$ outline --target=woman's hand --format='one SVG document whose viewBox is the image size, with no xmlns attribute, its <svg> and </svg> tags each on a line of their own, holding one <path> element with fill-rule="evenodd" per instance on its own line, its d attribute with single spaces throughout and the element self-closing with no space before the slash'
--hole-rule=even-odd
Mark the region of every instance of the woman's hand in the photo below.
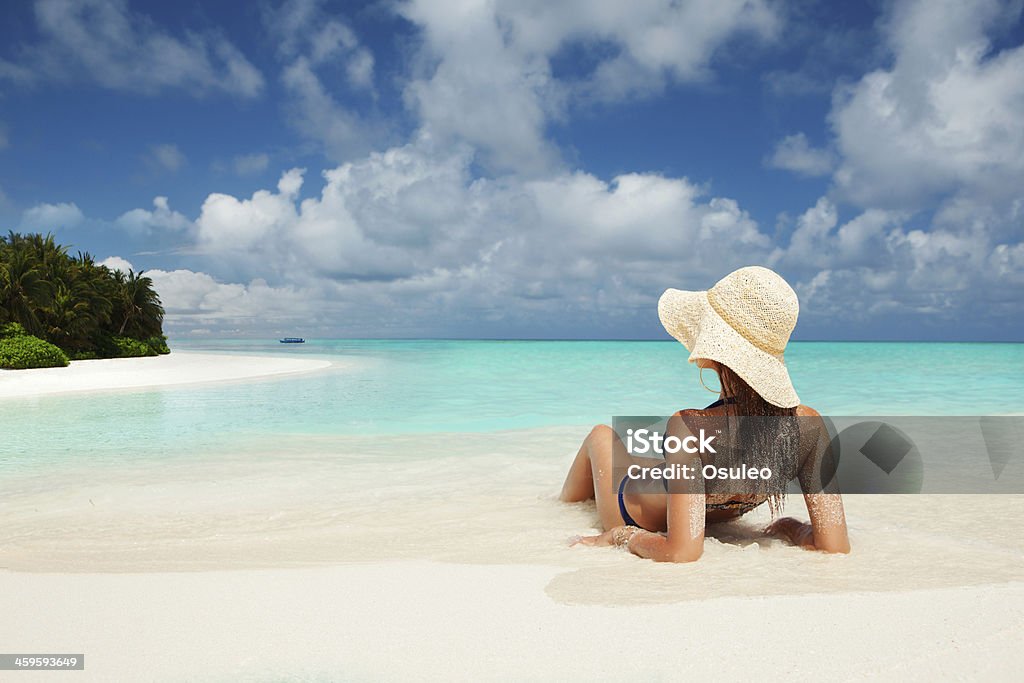
<svg viewBox="0 0 1024 683">
<path fill-rule="evenodd" d="M 579 544 L 590 546 L 610 546 L 614 544 L 614 534 L 616 530 L 623 528 L 622 526 L 613 528 L 598 535 L 592 536 L 578 536 L 573 538 L 570 542 L 570 547 Z"/>
<path fill-rule="evenodd" d="M 764 534 L 786 540 L 792 544 L 806 548 L 815 548 L 812 524 L 802 522 L 792 517 L 785 517 L 774 521 L 764 529 Z"/>
</svg>

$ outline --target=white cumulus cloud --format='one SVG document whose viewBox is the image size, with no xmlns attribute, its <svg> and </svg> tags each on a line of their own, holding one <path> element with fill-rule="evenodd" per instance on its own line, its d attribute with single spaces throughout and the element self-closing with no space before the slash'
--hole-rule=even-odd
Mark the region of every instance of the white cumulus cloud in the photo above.
<svg viewBox="0 0 1024 683">
<path fill-rule="evenodd" d="M 149 235 L 160 231 L 183 232 L 192 228 L 192 223 L 186 216 L 170 209 L 167 197 L 159 196 L 153 199 L 153 210 L 139 209 L 134 209 L 124 213 L 115 220 L 115 225 L 137 234 Z"/>
<path fill-rule="evenodd" d="M 316 0 L 289 0 L 278 8 L 264 11 L 266 28 L 278 41 L 279 54 L 285 63 L 281 73 L 281 82 L 291 97 L 286 108 L 291 125 L 305 137 L 320 144 L 329 158 L 339 160 L 367 152 L 384 134 L 386 124 L 358 115 L 352 98 L 376 98 L 375 78 L 375 58 L 369 48 L 361 43 L 357 35 L 347 23 L 327 13 Z M 340 81 L 346 83 L 349 91 L 346 98 L 339 98 L 332 90 Z M 346 76 L 343 81 L 334 74 L 340 68 Z"/>
<path fill-rule="evenodd" d="M 34 13 L 39 41 L 15 46 L 22 57 L 18 62 L 0 61 L 0 77 L 25 83 L 41 80 L 72 81 L 87 79 L 105 88 L 154 94 L 170 88 L 179 88 L 198 95 L 215 90 L 247 98 L 259 95 L 265 86 L 262 75 L 233 44 L 215 33 L 204 35 L 191 32 L 178 36 L 159 29 L 150 17 L 131 10 L 124 0 L 35 0 Z"/>
<path fill-rule="evenodd" d="M 414 0 L 400 5 L 401 14 L 421 28 L 424 40 L 418 57 L 422 74 L 409 82 L 404 93 L 427 131 L 443 139 L 464 140 L 479 149 L 484 162 L 497 169 L 536 173 L 550 167 L 558 158 L 546 139 L 546 124 L 563 116 L 572 101 L 617 101 L 658 92 L 666 83 L 707 80 L 714 55 L 729 40 L 738 36 L 767 40 L 775 35 L 780 22 L 768 2 L 727 0 L 714 2 L 642 0 L 628 3 L 581 0 L 554 3 L 537 0 L 515 0 L 486 3 L 443 3 Z M 602 56 L 588 73 L 561 78 L 552 73 L 552 60 L 561 50 L 571 46 L 603 46 Z"/>
<path fill-rule="evenodd" d="M 811 146 L 804 133 L 797 133 L 786 137 L 778 142 L 773 152 L 765 161 L 767 166 L 792 171 L 805 176 L 821 176 L 828 175 L 832 170 L 835 164 L 834 154 L 828 150 Z"/>
<path fill-rule="evenodd" d="M 771 254 L 771 241 L 733 199 L 707 196 L 704 190 L 686 179 L 639 173 L 624 174 L 607 181 L 586 173 L 560 173 L 544 179 L 475 179 L 471 171 L 473 156 L 468 148 L 438 146 L 428 136 L 325 172 L 317 193 L 302 200 L 303 170 L 295 168 L 283 174 L 276 190 L 259 190 L 248 198 L 214 193 L 206 199 L 196 223 L 196 248 L 210 262 L 255 275 L 297 314 L 344 308 L 346 326 L 363 325 L 376 332 L 402 320 L 428 330 L 440 320 L 471 325 L 472 315 L 493 321 L 539 319 L 571 306 L 578 315 L 603 308 L 629 315 L 668 285 L 703 285 L 725 265 L 738 266 L 767 260 Z M 185 297 L 174 315 L 193 317 L 202 313 L 207 328 L 216 316 L 205 298 Z M 176 281 L 166 280 L 172 291 L 213 290 L 214 279 L 179 273 Z M 237 319 L 241 292 L 235 285 L 217 295 L 234 302 Z M 281 291 L 304 293 L 293 300 Z"/>
<path fill-rule="evenodd" d="M 118 256 L 110 256 L 98 262 L 98 265 L 106 267 L 113 271 L 120 271 L 126 274 L 130 271 L 135 271 L 134 266 L 127 260 Z"/>
<path fill-rule="evenodd" d="M 148 152 L 147 161 L 153 166 L 160 169 L 175 172 L 184 166 L 187 162 L 185 155 L 175 144 L 157 144 L 151 146 Z"/>
<path fill-rule="evenodd" d="M 1019 273 L 1024 220 L 1024 125 L 1024 45 L 996 45 L 992 37 L 1020 18 L 1021 4 L 985 0 L 932 2 L 905 0 L 892 4 L 879 28 L 891 62 L 835 89 L 829 120 L 834 138 L 826 148 L 836 152 L 831 190 L 799 218 L 787 245 L 776 250 L 777 263 L 796 274 L 805 311 L 836 321 L 864 321 L 880 316 L 898 316 L 902 325 L 946 325 L 945 334 L 1004 335 L 1007 322 L 1024 315 L 1024 280 Z M 802 137 L 791 136 L 780 143 L 769 163 L 808 174 L 826 171 L 825 160 Z M 852 209 L 853 217 L 841 222 L 838 215 Z"/>
<path fill-rule="evenodd" d="M 843 196 L 862 205 L 918 207 L 927 200 L 948 193 L 966 192 L 1001 199 L 1017 195 L 1024 184 L 1024 125 L 1024 46 L 994 49 L 988 34 L 1021 10 L 1019 4 L 1007 6 L 994 0 L 943 0 L 938 2 L 916 0 L 896 4 L 884 33 L 893 55 L 893 66 L 868 73 L 858 83 L 839 91 L 831 117 L 842 161 L 834 178 Z"/>
<path fill-rule="evenodd" d="M 85 218 L 82 212 L 76 204 L 72 202 L 55 204 L 41 203 L 24 211 L 22 215 L 21 230 L 35 232 L 48 232 L 63 228 L 72 228 L 83 222 Z"/>
</svg>

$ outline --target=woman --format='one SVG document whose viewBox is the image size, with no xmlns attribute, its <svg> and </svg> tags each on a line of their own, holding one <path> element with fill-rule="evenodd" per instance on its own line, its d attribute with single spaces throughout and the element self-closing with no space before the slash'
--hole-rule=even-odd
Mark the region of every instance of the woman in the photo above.
<svg viewBox="0 0 1024 683">
<path fill-rule="evenodd" d="M 703 410 L 683 410 L 669 418 L 664 436 L 681 439 L 713 432 L 733 445 L 729 452 L 739 453 L 755 467 L 767 467 L 774 474 L 770 484 L 725 485 L 699 476 L 675 480 L 661 491 L 639 486 L 633 477 L 622 473 L 641 471 L 628 465 L 642 462 L 629 456 L 619 435 L 607 425 L 596 426 L 585 439 L 569 471 L 560 496 L 562 501 L 575 502 L 595 498 L 604 533 L 579 540 L 584 544 L 625 546 L 636 555 L 657 561 L 688 562 L 701 557 L 706 524 L 734 519 L 767 501 L 774 514 L 780 508 L 786 484 L 797 478 L 809 512 L 810 524 L 788 517 L 775 520 L 765 531 L 801 547 L 845 554 L 850 549 L 841 497 L 828 472 L 830 437 L 817 411 L 800 404 L 783 361 L 784 350 L 797 320 L 799 307 L 795 292 L 779 275 L 764 267 L 745 267 L 728 275 L 706 292 L 667 290 L 659 300 L 659 317 L 666 330 L 690 351 L 689 362 L 719 375 L 720 399 Z M 700 453 L 665 454 L 665 466 L 690 466 L 689 472 L 703 472 L 721 456 L 713 446 Z"/>
</svg>

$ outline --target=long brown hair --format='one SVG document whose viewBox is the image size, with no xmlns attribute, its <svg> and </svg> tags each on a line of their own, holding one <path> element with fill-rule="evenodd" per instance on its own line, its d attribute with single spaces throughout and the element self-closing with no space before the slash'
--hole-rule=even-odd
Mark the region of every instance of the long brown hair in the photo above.
<svg viewBox="0 0 1024 683">
<path fill-rule="evenodd" d="M 785 486 L 796 473 L 798 460 L 799 431 L 796 419 L 796 408 L 785 408 L 769 403 L 733 370 L 721 363 L 715 362 L 715 369 L 720 379 L 723 396 L 734 399 L 735 415 L 741 418 L 733 439 L 741 454 L 755 466 L 766 466 L 779 475 L 774 489 L 764 491 L 768 498 L 769 507 L 773 516 L 782 510 L 785 498 Z M 743 416 L 755 419 L 742 420 Z"/>
<path fill-rule="evenodd" d="M 715 367 L 720 380 L 724 396 L 734 398 L 737 410 L 736 415 L 749 416 L 783 417 L 796 415 L 796 408 L 783 408 L 768 402 L 734 371 L 724 364 L 716 362 Z"/>
</svg>

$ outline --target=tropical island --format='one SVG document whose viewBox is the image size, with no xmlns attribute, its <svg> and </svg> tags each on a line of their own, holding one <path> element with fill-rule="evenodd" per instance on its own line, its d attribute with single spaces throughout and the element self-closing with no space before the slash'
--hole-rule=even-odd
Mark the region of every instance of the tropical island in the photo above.
<svg viewBox="0 0 1024 683">
<path fill-rule="evenodd" d="M 18 369 L 67 366 L 71 360 L 151 356 L 170 353 L 162 328 L 164 309 L 151 280 L 143 271 L 126 273 L 97 264 L 90 254 L 81 252 L 71 257 L 68 247 L 57 244 L 52 235 L 9 233 L 6 237 L 0 236 L 0 369 Z"/>
</svg>

